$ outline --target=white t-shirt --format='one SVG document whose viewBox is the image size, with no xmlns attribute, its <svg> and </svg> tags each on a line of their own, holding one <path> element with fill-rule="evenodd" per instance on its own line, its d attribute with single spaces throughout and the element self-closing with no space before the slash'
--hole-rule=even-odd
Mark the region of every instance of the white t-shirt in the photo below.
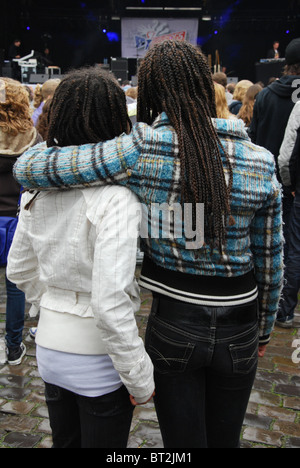
<svg viewBox="0 0 300 468">
<path fill-rule="evenodd" d="M 39 374 L 44 381 L 51 384 L 56 385 L 79 395 L 90 397 L 98 397 L 116 391 L 122 386 L 122 382 L 118 373 L 114 368 L 111 358 L 107 355 L 83 355 L 61 352 L 37 346 L 37 358 Z"/>
</svg>

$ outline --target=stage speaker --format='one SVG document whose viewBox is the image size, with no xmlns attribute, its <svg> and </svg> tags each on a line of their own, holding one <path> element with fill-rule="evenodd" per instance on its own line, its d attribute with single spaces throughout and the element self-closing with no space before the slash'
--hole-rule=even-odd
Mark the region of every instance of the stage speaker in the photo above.
<svg viewBox="0 0 300 468">
<path fill-rule="evenodd" d="M 11 64 L 12 63 L 8 60 L 5 60 L 2 64 L 2 71 L 1 76 L 3 76 L 3 78 L 12 78 L 13 76 L 13 70 Z"/>
<path fill-rule="evenodd" d="M 30 84 L 38 84 L 45 83 L 48 79 L 49 81 L 49 75 L 47 74 L 30 74 L 29 81 Z"/>
<path fill-rule="evenodd" d="M 125 81 L 129 80 L 128 79 L 128 72 L 126 71 L 113 71 L 115 72 L 111 72 L 117 80 L 121 82 L 121 84 Z"/>
<path fill-rule="evenodd" d="M 111 71 L 118 80 L 124 81 L 128 80 L 128 59 L 124 58 L 111 58 Z"/>
<path fill-rule="evenodd" d="M 2 77 L 11 78 L 13 77 L 13 72 L 11 66 L 4 66 L 2 67 L 2 71 L 1 75 Z"/>
<path fill-rule="evenodd" d="M 128 59 L 126 58 L 111 58 L 111 71 L 128 71 Z"/>
</svg>

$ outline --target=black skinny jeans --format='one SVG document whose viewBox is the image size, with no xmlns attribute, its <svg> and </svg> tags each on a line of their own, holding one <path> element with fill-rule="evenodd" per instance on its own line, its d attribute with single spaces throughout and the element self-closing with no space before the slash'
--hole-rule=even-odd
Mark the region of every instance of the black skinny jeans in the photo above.
<svg viewBox="0 0 300 468">
<path fill-rule="evenodd" d="M 50 424 L 52 430 L 53 448 L 126 448 L 128 440 L 134 407 L 132 406 L 127 389 L 123 386 L 118 390 L 103 396 L 93 398 L 78 395 L 54 385 L 45 383 L 46 390 L 45 392 L 46 400 L 49 412 Z"/>
<path fill-rule="evenodd" d="M 154 364 L 156 390 L 155 405 L 165 448 L 238 448 L 241 430 L 256 372 L 258 359 L 258 315 L 257 300 L 246 305 L 226 307 L 211 307 L 199 306 L 176 301 L 163 296 L 154 296 L 152 309 L 146 333 L 146 348 Z"/>
</svg>

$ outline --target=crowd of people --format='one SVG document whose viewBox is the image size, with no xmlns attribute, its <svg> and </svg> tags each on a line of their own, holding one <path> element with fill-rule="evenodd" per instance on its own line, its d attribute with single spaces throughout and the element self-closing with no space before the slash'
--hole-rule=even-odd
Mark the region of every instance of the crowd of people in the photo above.
<svg viewBox="0 0 300 468">
<path fill-rule="evenodd" d="M 18 218 L 16 231 L 6 249 L 7 310 L 6 338 L 9 365 L 19 364 L 27 351 L 22 340 L 25 300 L 31 304 L 31 315 L 40 317 L 35 336 L 39 371 L 44 380 L 54 448 L 126 447 L 134 406 L 148 402 L 153 397 L 165 448 L 237 448 L 246 410 L 256 373 L 258 359 L 266 353 L 274 326 L 292 327 L 300 281 L 300 237 L 298 215 L 300 203 L 298 158 L 300 149 L 300 104 L 295 102 L 295 80 L 300 78 L 300 39 L 295 39 L 287 46 L 285 71 L 268 86 L 246 80 L 228 84 L 225 73 L 212 74 L 205 57 L 199 49 L 185 42 L 166 41 L 151 48 L 139 67 L 138 86 L 122 88 L 112 75 L 96 67 L 72 71 L 62 81 L 50 80 L 32 94 L 23 84 L 10 79 L 0 78 L 0 219 Z M 153 300 L 144 343 L 139 336 L 134 314 L 140 307 L 139 290 L 135 276 L 136 258 L 139 242 L 144 255 L 139 285 L 151 291 Z M 151 235 L 152 206 L 166 204 L 172 213 L 167 237 L 159 222 L 159 237 Z M 204 206 L 204 241 L 201 247 L 188 248 L 191 235 L 186 228 L 190 218 L 193 234 L 198 228 L 198 205 Z M 182 206 L 182 231 L 177 235 L 174 205 Z M 138 240 L 142 230 L 148 233 Z"/>
</svg>

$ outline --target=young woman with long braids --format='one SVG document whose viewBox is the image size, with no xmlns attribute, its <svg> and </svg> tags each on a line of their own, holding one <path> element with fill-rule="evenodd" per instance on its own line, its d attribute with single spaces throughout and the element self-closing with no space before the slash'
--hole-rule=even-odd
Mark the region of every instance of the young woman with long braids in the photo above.
<svg viewBox="0 0 300 468">
<path fill-rule="evenodd" d="M 150 48 L 139 70 L 138 89 L 138 123 L 134 125 L 131 133 L 104 143 L 67 148 L 37 146 L 25 154 L 15 167 L 15 175 L 24 186 L 43 189 L 88 185 L 120 184 L 130 188 L 147 207 L 149 232 L 141 238 L 145 255 L 139 284 L 153 292 L 153 303 L 146 334 L 146 348 L 154 364 L 156 392 L 155 403 L 165 448 L 218 447 L 238 448 L 241 429 L 256 371 L 258 356 L 264 354 L 274 324 L 282 283 L 282 242 L 281 191 L 275 175 L 274 158 L 268 151 L 251 143 L 240 120 L 216 119 L 214 87 L 206 59 L 198 49 L 185 42 L 167 41 Z M 163 223 L 159 224 L 161 237 L 151 236 L 152 208 L 165 205 L 174 211 L 168 235 L 164 235 Z M 190 223 L 189 216 L 184 216 L 182 234 L 178 236 L 178 225 L 174 220 L 178 203 L 184 213 L 187 206 L 193 205 L 193 229 L 186 229 Z M 197 215 L 197 203 L 204 203 L 204 243 L 191 246 L 188 241 L 201 230 Z M 54 140 L 48 140 L 48 146 L 54 145 Z"/>
<path fill-rule="evenodd" d="M 19 224 L 9 258 L 9 276 L 14 277 L 32 307 L 32 313 L 40 310 L 36 339 L 38 368 L 45 385 L 54 448 L 126 448 L 131 424 L 134 406 L 148 401 L 154 392 L 153 365 L 138 334 L 134 311 L 140 307 L 139 292 L 135 277 L 135 263 L 138 233 L 138 200 L 132 192 L 123 187 L 110 186 L 70 190 L 66 192 L 24 194 Z M 68 74 L 56 90 L 50 107 L 48 137 L 62 146 L 102 141 L 130 131 L 131 125 L 126 110 L 125 96 L 117 81 L 107 73 L 87 68 Z"/>
</svg>

